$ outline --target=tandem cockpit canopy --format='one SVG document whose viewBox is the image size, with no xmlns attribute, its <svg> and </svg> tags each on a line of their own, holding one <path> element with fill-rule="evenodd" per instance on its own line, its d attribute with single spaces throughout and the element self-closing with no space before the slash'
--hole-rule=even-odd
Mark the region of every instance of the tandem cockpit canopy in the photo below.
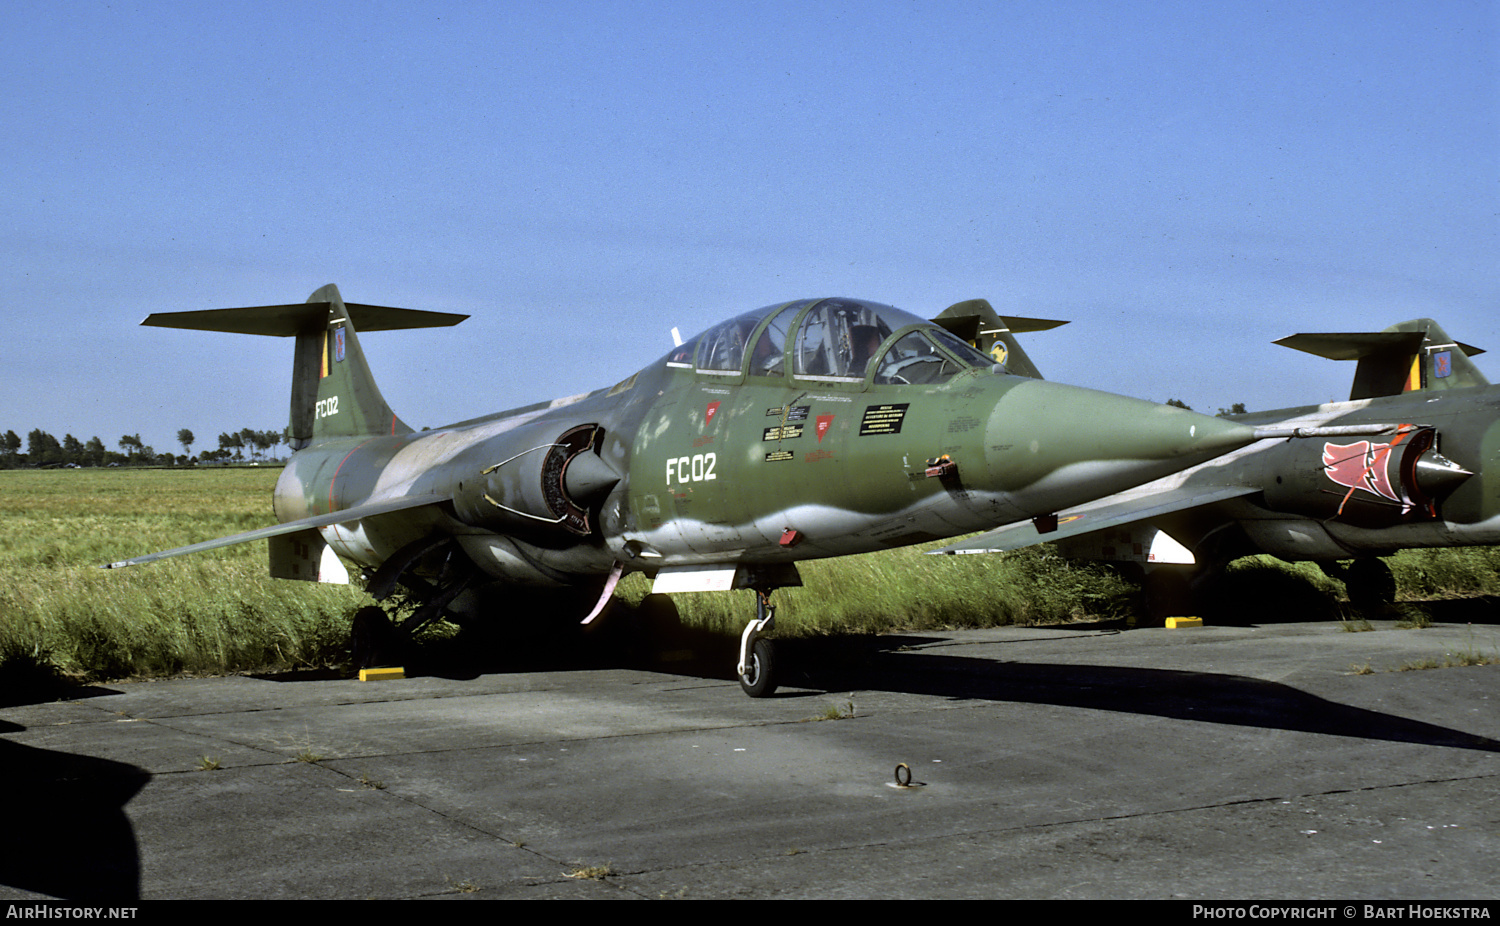
<svg viewBox="0 0 1500 926">
<path fill-rule="evenodd" d="M 991 369 L 994 360 L 936 324 L 890 306 L 861 300 L 832 298 L 779 304 L 748 312 L 715 326 L 673 350 L 665 359 L 668 366 L 696 369 L 699 373 L 727 377 L 784 377 L 789 372 L 795 378 L 816 381 L 863 381 L 869 374 L 877 384 L 942 382 L 964 369 Z"/>
</svg>

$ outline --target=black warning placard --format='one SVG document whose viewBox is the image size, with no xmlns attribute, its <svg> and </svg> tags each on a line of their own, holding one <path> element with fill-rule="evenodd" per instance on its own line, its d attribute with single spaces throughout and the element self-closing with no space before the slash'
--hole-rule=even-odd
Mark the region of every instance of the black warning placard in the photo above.
<svg viewBox="0 0 1500 926">
<path fill-rule="evenodd" d="M 863 414 L 859 432 L 860 436 L 891 434 L 900 433 L 905 416 L 909 407 L 909 403 L 869 405 Z"/>
<path fill-rule="evenodd" d="M 788 421 L 807 421 L 810 406 L 794 406 L 769 407 L 766 412 L 766 417 L 783 417 Z"/>
<path fill-rule="evenodd" d="M 801 437 L 804 425 L 798 424 L 767 428 L 763 430 L 763 441 L 777 441 Z"/>
</svg>

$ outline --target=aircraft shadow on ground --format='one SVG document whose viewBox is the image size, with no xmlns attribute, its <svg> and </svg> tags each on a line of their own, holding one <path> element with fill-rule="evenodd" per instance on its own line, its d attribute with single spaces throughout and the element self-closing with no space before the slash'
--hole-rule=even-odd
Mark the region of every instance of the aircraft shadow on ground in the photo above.
<svg viewBox="0 0 1500 926">
<path fill-rule="evenodd" d="M 70 901 L 119 902 L 139 899 L 140 858 L 133 829 L 124 807 L 151 778 L 147 771 L 126 763 L 41 749 L 15 743 L 0 735 L 0 767 L 4 767 L 8 788 L 8 806 L 3 816 L 5 837 L 0 848 L 0 884 Z M 0 720 L 0 734 L 19 733 L 26 728 Z"/>
<path fill-rule="evenodd" d="M 776 697 L 817 696 L 806 691 L 882 690 L 969 700 L 1041 704 L 1157 716 L 1185 720 L 1500 752 L 1500 741 L 1433 724 L 1333 702 L 1282 684 L 1244 676 L 1156 668 L 1009 662 L 919 651 L 924 646 L 950 641 L 944 636 L 905 635 L 893 636 L 868 635 L 781 640 L 777 645 L 784 691 Z M 431 649 L 414 661 L 413 673 L 460 679 L 495 673 L 612 668 L 634 668 L 693 678 L 731 680 L 738 639 L 724 634 L 678 628 L 672 633 L 623 645 L 621 637 L 599 637 L 584 645 L 527 648 L 503 653 L 453 647 Z M 1096 633 L 1112 624 L 1047 626 L 1049 636 L 1059 629 L 1076 628 Z"/>
<path fill-rule="evenodd" d="M 1426 600 L 1403 600 L 1361 609 L 1315 585 L 1304 576 L 1288 573 L 1272 567 L 1259 567 L 1237 571 L 1199 600 L 1196 608 L 1185 613 L 1197 614 L 1219 626 L 1254 626 L 1323 620 L 1328 621 L 1388 620 L 1396 621 L 1491 624 L 1500 623 L 1500 597 L 1488 595 Z"/>
<path fill-rule="evenodd" d="M 1011 662 L 918 652 L 877 652 L 856 667 L 845 660 L 821 658 L 816 651 L 829 645 L 821 642 L 799 654 L 794 646 L 785 654 L 800 678 L 786 682 L 828 690 L 880 690 L 939 696 L 957 700 L 982 700 L 1039 704 L 1146 715 L 1193 721 L 1496 752 L 1500 750 L 1500 741 L 1439 725 L 1337 703 L 1276 682 L 1227 674 L 1151 668 Z M 902 638 L 907 649 L 942 638 Z"/>
</svg>

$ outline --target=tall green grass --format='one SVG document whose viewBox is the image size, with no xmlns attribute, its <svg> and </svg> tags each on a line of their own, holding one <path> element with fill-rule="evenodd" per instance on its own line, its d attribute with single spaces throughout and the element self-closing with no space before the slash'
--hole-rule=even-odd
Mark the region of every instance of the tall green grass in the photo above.
<svg viewBox="0 0 1500 926">
<path fill-rule="evenodd" d="M 1500 588 L 1500 547 L 1454 547 L 1423 550 L 1402 550 L 1387 560 L 1396 579 L 1399 599 L 1417 599 L 1463 597 L 1485 594 L 1495 594 Z"/>
<path fill-rule="evenodd" d="M 276 581 L 267 577 L 265 543 L 248 544 L 122 570 L 101 570 L 101 564 L 275 523 L 269 506 L 277 469 L 192 470 L 69 470 L 0 472 L 0 530 L 5 538 L 0 558 L 0 666 L 12 672 L 41 665 L 84 678 L 215 673 L 252 669 L 322 665 L 337 657 L 347 635 L 347 613 L 368 600 L 357 588 Z"/>
</svg>

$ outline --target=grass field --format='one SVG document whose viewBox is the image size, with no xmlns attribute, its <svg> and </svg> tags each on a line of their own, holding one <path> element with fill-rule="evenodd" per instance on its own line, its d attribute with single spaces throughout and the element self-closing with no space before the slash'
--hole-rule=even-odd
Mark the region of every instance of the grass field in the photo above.
<svg viewBox="0 0 1500 926">
<path fill-rule="evenodd" d="M 4 672 L 55 672 L 88 679 L 230 672 L 335 665 L 345 660 L 349 618 L 368 599 L 358 588 L 268 579 L 264 541 L 121 570 L 98 569 L 105 563 L 271 524 L 270 497 L 279 470 L 270 467 L 213 469 L 0 471 L 0 576 L 0 666 Z M 1080 617 L 1124 617 L 1139 606 L 1138 589 L 1108 569 L 1068 564 L 1044 547 L 1005 556 L 933 557 L 919 547 L 800 564 L 806 587 L 776 592 L 778 634 L 803 636 L 1056 622 Z M 1263 614 L 1268 598 L 1292 604 L 1300 614 L 1343 617 L 1342 587 L 1311 565 L 1289 566 L 1262 557 L 1239 561 L 1224 581 L 1220 604 L 1229 611 L 1253 601 Z M 1500 589 L 1500 549 L 1473 548 L 1406 552 L 1390 560 L 1403 600 L 1494 594 Z M 715 633 L 736 636 L 754 609 L 749 592 L 678 595 L 677 604 L 684 624 Z M 629 606 L 641 601 L 649 587 L 643 576 L 623 581 L 619 595 Z"/>
<path fill-rule="evenodd" d="M 248 544 L 125 570 L 101 570 L 101 564 L 274 523 L 269 500 L 279 469 L 224 468 L 197 470 L 60 470 L 0 472 L 0 527 L 6 540 L 0 554 L 0 658 L 49 664 L 66 673 L 92 678 L 222 672 L 254 668 L 319 664 L 341 645 L 347 634 L 347 613 L 368 600 L 358 589 L 268 579 L 265 543 Z"/>
</svg>

